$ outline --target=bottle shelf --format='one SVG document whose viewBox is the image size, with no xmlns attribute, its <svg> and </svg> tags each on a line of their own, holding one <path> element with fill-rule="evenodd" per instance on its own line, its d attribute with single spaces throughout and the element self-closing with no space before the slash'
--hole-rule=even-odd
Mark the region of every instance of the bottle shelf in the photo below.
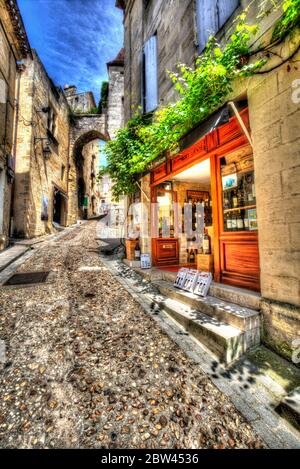
<svg viewBox="0 0 300 469">
<path fill-rule="evenodd" d="M 234 208 L 228 209 L 224 209 L 224 214 L 238 211 L 240 211 L 238 212 L 251 209 L 255 209 L 256 207 L 256 205 L 248 205 L 250 206 L 246 206 Z"/>
</svg>

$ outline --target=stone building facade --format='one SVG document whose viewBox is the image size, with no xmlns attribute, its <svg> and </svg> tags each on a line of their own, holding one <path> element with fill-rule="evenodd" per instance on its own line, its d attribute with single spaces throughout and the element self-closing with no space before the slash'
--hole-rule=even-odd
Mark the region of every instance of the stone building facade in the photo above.
<svg viewBox="0 0 300 469">
<path fill-rule="evenodd" d="M 96 104 L 94 96 L 91 91 L 79 93 L 77 91 L 77 87 L 73 85 L 64 85 L 64 92 L 68 102 L 71 110 L 75 113 L 89 114 L 93 110 L 96 108 Z"/>
<path fill-rule="evenodd" d="M 108 134 L 112 140 L 113 139 L 118 129 L 122 128 L 124 125 L 124 49 L 121 50 L 115 59 L 107 64 L 108 73 L 109 79 L 108 98 L 107 109 L 107 128 Z"/>
<path fill-rule="evenodd" d="M 7 246 L 12 225 L 12 220 L 11 213 L 15 166 L 17 129 L 16 122 L 18 110 L 19 90 L 19 82 L 21 70 L 20 62 L 30 54 L 30 48 L 27 37 L 18 7 L 15 1 L 0 0 L 0 5 L 0 250 Z"/>
<path fill-rule="evenodd" d="M 17 155 L 16 162 L 15 194 L 14 199 L 14 237 L 31 238 L 53 232 L 53 223 L 64 227 L 67 223 L 68 201 L 69 146 L 69 106 L 62 90 L 54 85 L 47 73 L 36 52 L 32 50 L 32 56 L 24 60 L 23 70 L 20 81 L 20 93 L 17 144 L 16 151 Z"/>
<path fill-rule="evenodd" d="M 246 108 L 243 118 L 251 133 L 251 144 L 239 124 L 235 114 L 230 114 L 231 127 L 236 125 L 245 150 L 253 157 L 256 194 L 255 222 L 258 227 L 257 248 L 253 256 L 258 256 L 257 289 L 260 295 L 263 324 L 262 336 L 265 343 L 286 357 L 291 358 L 294 344 L 300 337 L 300 153 L 300 110 L 299 51 L 300 36 L 297 32 L 279 45 L 277 51 L 268 64 L 265 72 L 239 82 L 228 100 L 235 102 L 238 110 Z M 203 38 L 203 18 L 209 15 L 212 2 L 193 0 L 152 0 L 148 1 L 130 0 L 126 1 L 118 0 L 116 5 L 124 9 L 125 41 L 125 123 L 139 106 L 144 106 L 143 62 L 147 47 L 153 62 L 153 43 L 156 48 L 156 67 L 152 76 L 157 78 L 157 106 L 176 100 L 177 96 L 167 72 L 175 70 L 178 62 L 193 67 L 200 51 Z M 231 1 L 232 11 L 214 30 L 221 42 L 225 40 L 225 33 L 230 28 L 232 21 L 250 2 L 246 1 L 237 2 Z M 237 257 L 227 270 L 239 268 L 238 250 L 234 253 L 234 239 L 226 246 L 227 233 L 212 241 L 218 266 L 227 261 L 226 257 L 219 259 L 224 246 Z M 254 45 L 269 40 L 274 25 L 281 13 L 277 10 L 260 18 L 260 28 Z M 147 173 L 141 181 L 142 192 L 141 197 L 148 214 L 155 189 L 154 174 Z M 143 252 L 154 255 L 152 238 L 144 236 L 141 242 Z M 252 2 L 249 14 L 249 21 L 257 22 L 259 2 Z M 226 135 L 221 126 L 212 136 Z M 222 217 L 213 206 L 214 220 Z M 226 164 L 226 155 L 221 164 Z M 217 143 L 215 154 L 219 151 Z M 168 172 L 168 179 L 173 175 Z M 210 154 L 213 162 L 214 155 Z"/>
</svg>

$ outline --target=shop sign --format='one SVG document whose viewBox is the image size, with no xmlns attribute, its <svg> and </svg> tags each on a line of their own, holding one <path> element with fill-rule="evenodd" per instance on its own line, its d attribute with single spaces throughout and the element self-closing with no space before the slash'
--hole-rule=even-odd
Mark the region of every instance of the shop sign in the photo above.
<svg viewBox="0 0 300 469">
<path fill-rule="evenodd" d="M 227 175 L 222 177 L 222 180 L 223 190 L 234 188 L 236 188 L 238 184 L 237 178 L 237 174 L 235 173 L 233 174 Z"/>
<path fill-rule="evenodd" d="M 151 257 L 150 254 L 142 254 L 141 257 L 141 269 L 151 269 L 152 265 L 151 261 Z"/>
<path fill-rule="evenodd" d="M 193 269 L 183 268 L 179 270 L 176 280 L 174 284 L 175 287 L 203 297 L 206 297 L 208 293 L 212 280 L 212 274 L 209 272 L 199 272 Z"/>
</svg>

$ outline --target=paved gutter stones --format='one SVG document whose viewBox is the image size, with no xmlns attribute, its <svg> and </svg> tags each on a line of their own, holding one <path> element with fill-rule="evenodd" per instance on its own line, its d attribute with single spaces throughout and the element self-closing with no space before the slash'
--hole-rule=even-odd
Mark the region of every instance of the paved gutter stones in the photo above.
<svg viewBox="0 0 300 469">
<path fill-rule="evenodd" d="M 145 293 L 150 292 L 155 293 L 153 285 L 146 279 L 142 280 L 138 274 L 131 269 L 127 268 L 123 263 L 115 258 L 108 259 L 101 257 L 102 262 L 116 277 L 120 283 L 154 320 L 159 324 L 161 329 L 185 352 L 224 394 L 228 396 L 244 417 L 251 422 L 252 426 L 265 442 L 269 448 L 277 449 L 300 448 L 300 435 L 274 411 L 274 397 L 273 392 L 277 393 L 278 387 L 276 383 L 266 375 L 264 368 L 259 368 L 245 356 L 229 368 L 224 366 L 204 345 L 198 343 L 188 334 L 182 332 L 182 328 L 166 313 L 157 306 Z M 282 399 L 282 394 L 278 399 Z"/>
<path fill-rule="evenodd" d="M 29 247 L 28 247 L 20 245 L 16 245 L 3 251 L 0 255 L 0 272 L 2 271 L 19 258 L 24 254 L 31 248 Z"/>
</svg>

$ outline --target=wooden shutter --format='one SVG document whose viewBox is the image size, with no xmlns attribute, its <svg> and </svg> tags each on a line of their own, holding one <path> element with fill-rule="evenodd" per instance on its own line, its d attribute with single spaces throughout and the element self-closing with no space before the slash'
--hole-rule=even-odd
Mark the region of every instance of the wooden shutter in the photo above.
<svg viewBox="0 0 300 469">
<path fill-rule="evenodd" d="M 218 0 L 197 0 L 197 8 L 196 12 L 197 16 L 197 25 L 199 42 L 199 46 L 200 52 L 204 49 L 210 36 L 215 34 L 218 30 L 218 11 L 217 6 Z"/>
<path fill-rule="evenodd" d="M 145 85 L 144 89 L 145 97 L 145 111 L 150 112 L 154 110 L 158 107 L 158 78 L 157 55 L 157 36 L 155 35 L 150 38 L 145 44 L 144 49 L 145 71 Z"/>
<path fill-rule="evenodd" d="M 239 5 L 241 0 L 197 0 L 197 8 L 196 12 L 197 18 L 197 24 L 199 43 L 199 51 L 201 52 L 205 47 L 210 36 L 216 34 L 219 30 L 226 22 L 234 12 Z"/>
<path fill-rule="evenodd" d="M 219 20 L 219 29 L 224 25 L 234 12 L 239 5 L 240 4 L 240 0 L 218 0 Z"/>
</svg>

